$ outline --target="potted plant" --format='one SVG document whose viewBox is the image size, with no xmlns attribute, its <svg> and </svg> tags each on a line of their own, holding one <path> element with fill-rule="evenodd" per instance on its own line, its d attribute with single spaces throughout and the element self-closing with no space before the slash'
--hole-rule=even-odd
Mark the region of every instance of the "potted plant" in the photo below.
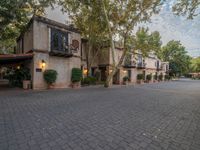
<svg viewBox="0 0 200 150">
<path fill-rule="evenodd" d="M 72 72 L 71 79 L 72 85 L 71 83 L 72 88 L 76 88 L 80 87 L 80 82 L 82 78 L 82 70 L 78 68 L 72 68 Z"/>
<path fill-rule="evenodd" d="M 163 75 L 162 72 L 159 76 L 159 81 L 163 81 Z"/>
<path fill-rule="evenodd" d="M 152 74 L 148 74 L 146 77 L 147 81 L 148 84 L 152 79 Z"/>
<path fill-rule="evenodd" d="M 124 76 L 126 77 L 123 77 L 123 84 L 126 85 L 128 84 L 129 80 L 130 80 L 128 76 Z"/>
<path fill-rule="evenodd" d="M 165 81 L 169 81 L 170 80 L 170 76 L 166 74 L 165 77 Z"/>
<path fill-rule="evenodd" d="M 56 82 L 57 76 L 57 71 L 52 69 L 47 69 L 49 70 L 45 70 L 43 75 L 44 79 L 45 80 L 47 84 L 49 89 L 54 87 L 54 83 Z"/>
<path fill-rule="evenodd" d="M 139 84 L 143 83 L 144 77 L 144 75 L 142 74 L 138 74 L 137 77 L 137 83 Z"/>
<path fill-rule="evenodd" d="M 14 69 L 9 69 L 7 73 L 7 76 L 6 77 L 9 81 L 10 86 L 15 87 L 20 87 L 21 89 L 21 87 L 25 89 L 27 89 L 31 88 L 31 77 L 29 68 L 23 67 L 22 65 L 22 67 Z"/>
<path fill-rule="evenodd" d="M 156 73 L 153 77 L 153 82 L 157 82 L 158 78 L 158 77 Z"/>
<path fill-rule="evenodd" d="M 22 81 L 23 85 L 23 89 L 30 89 L 31 87 L 31 80 L 30 69 L 28 68 L 23 68 L 22 67 L 21 72 L 23 75 L 23 80 Z"/>
</svg>

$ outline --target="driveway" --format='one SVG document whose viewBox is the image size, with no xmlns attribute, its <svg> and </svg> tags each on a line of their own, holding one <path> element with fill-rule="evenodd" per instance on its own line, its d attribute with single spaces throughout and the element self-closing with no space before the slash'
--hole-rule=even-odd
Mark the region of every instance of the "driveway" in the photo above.
<svg viewBox="0 0 200 150">
<path fill-rule="evenodd" d="M 107 89 L 100 87 L 76 89 L 68 89 L 44 91 L 8 91 L 0 92 L 0 149 L 3 150 L 200 150 L 200 81 L 183 80 L 179 81 L 131 86 L 115 87 Z"/>
</svg>

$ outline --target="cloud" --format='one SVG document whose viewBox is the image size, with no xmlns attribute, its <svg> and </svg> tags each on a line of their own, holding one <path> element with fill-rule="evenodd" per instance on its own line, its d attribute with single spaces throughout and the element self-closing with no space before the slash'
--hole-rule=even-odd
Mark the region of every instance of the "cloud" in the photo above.
<svg viewBox="0 0 200 150">
<path fill-rule="evenodd" d="M 150 27 L 148 28 L 152 31 L 159 31 L 162 37 L 163 44 L 166 44 L 168 41 L 173 40 L 179 40 L 186 48 L 189 54 L 193 56 L 200 56 L 200 16 L 197 17 L 192 20 L 187 20 L 185 17 L 181 16 L 175 16 L 172 12 L 171 10 L 174 3 L 174 0 L 170 0 L 166 2 L 165 2 L 159 14 L 152 17 L 151 23 L 146 24 L 145 26 Z"/>
</svg>

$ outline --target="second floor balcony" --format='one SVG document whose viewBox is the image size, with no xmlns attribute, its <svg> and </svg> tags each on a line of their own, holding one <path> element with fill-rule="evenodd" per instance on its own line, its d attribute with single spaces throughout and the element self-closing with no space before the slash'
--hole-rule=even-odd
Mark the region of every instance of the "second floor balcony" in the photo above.
<svg viewBox="0 0 200 150">
<path fill-rule="evenodd" d="M 125 61 L 124 66 L 126 68 L 136 68 L 136 63 L 133 61 Z"/>
<path fill-rule="evenodd" d="M 139 69 L 145 69 L 146 67 L 146 63 L 142 62 L 138 62 L 136 67 Z"/>
</svg>

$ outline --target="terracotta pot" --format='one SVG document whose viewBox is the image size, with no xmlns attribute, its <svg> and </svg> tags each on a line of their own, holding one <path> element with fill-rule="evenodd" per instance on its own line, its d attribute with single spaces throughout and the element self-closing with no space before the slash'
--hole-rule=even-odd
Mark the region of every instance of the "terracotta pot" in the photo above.
<svg viewBox="0 0 200 150">
<path fill-rule="evenodd" d="M 54 89 L 54 84 L 49 84 L 48 87 L 48 89 Z"/>
<path fill-rule="evenodd" d="M 128 85 L 128 81 L 123 81 L 124 86 L 125 85 Z"/>
<path fill-rule="evenodd" d="M 138 85 L 139 84 L 142 84 L 143 82 L 143 80 L 137 80 Z"/>
<path fill-rule="evenodd" d="M 71 84 L 72 88 L 80 88 L 80 82 L 76 82 Z"/>
</svg>

